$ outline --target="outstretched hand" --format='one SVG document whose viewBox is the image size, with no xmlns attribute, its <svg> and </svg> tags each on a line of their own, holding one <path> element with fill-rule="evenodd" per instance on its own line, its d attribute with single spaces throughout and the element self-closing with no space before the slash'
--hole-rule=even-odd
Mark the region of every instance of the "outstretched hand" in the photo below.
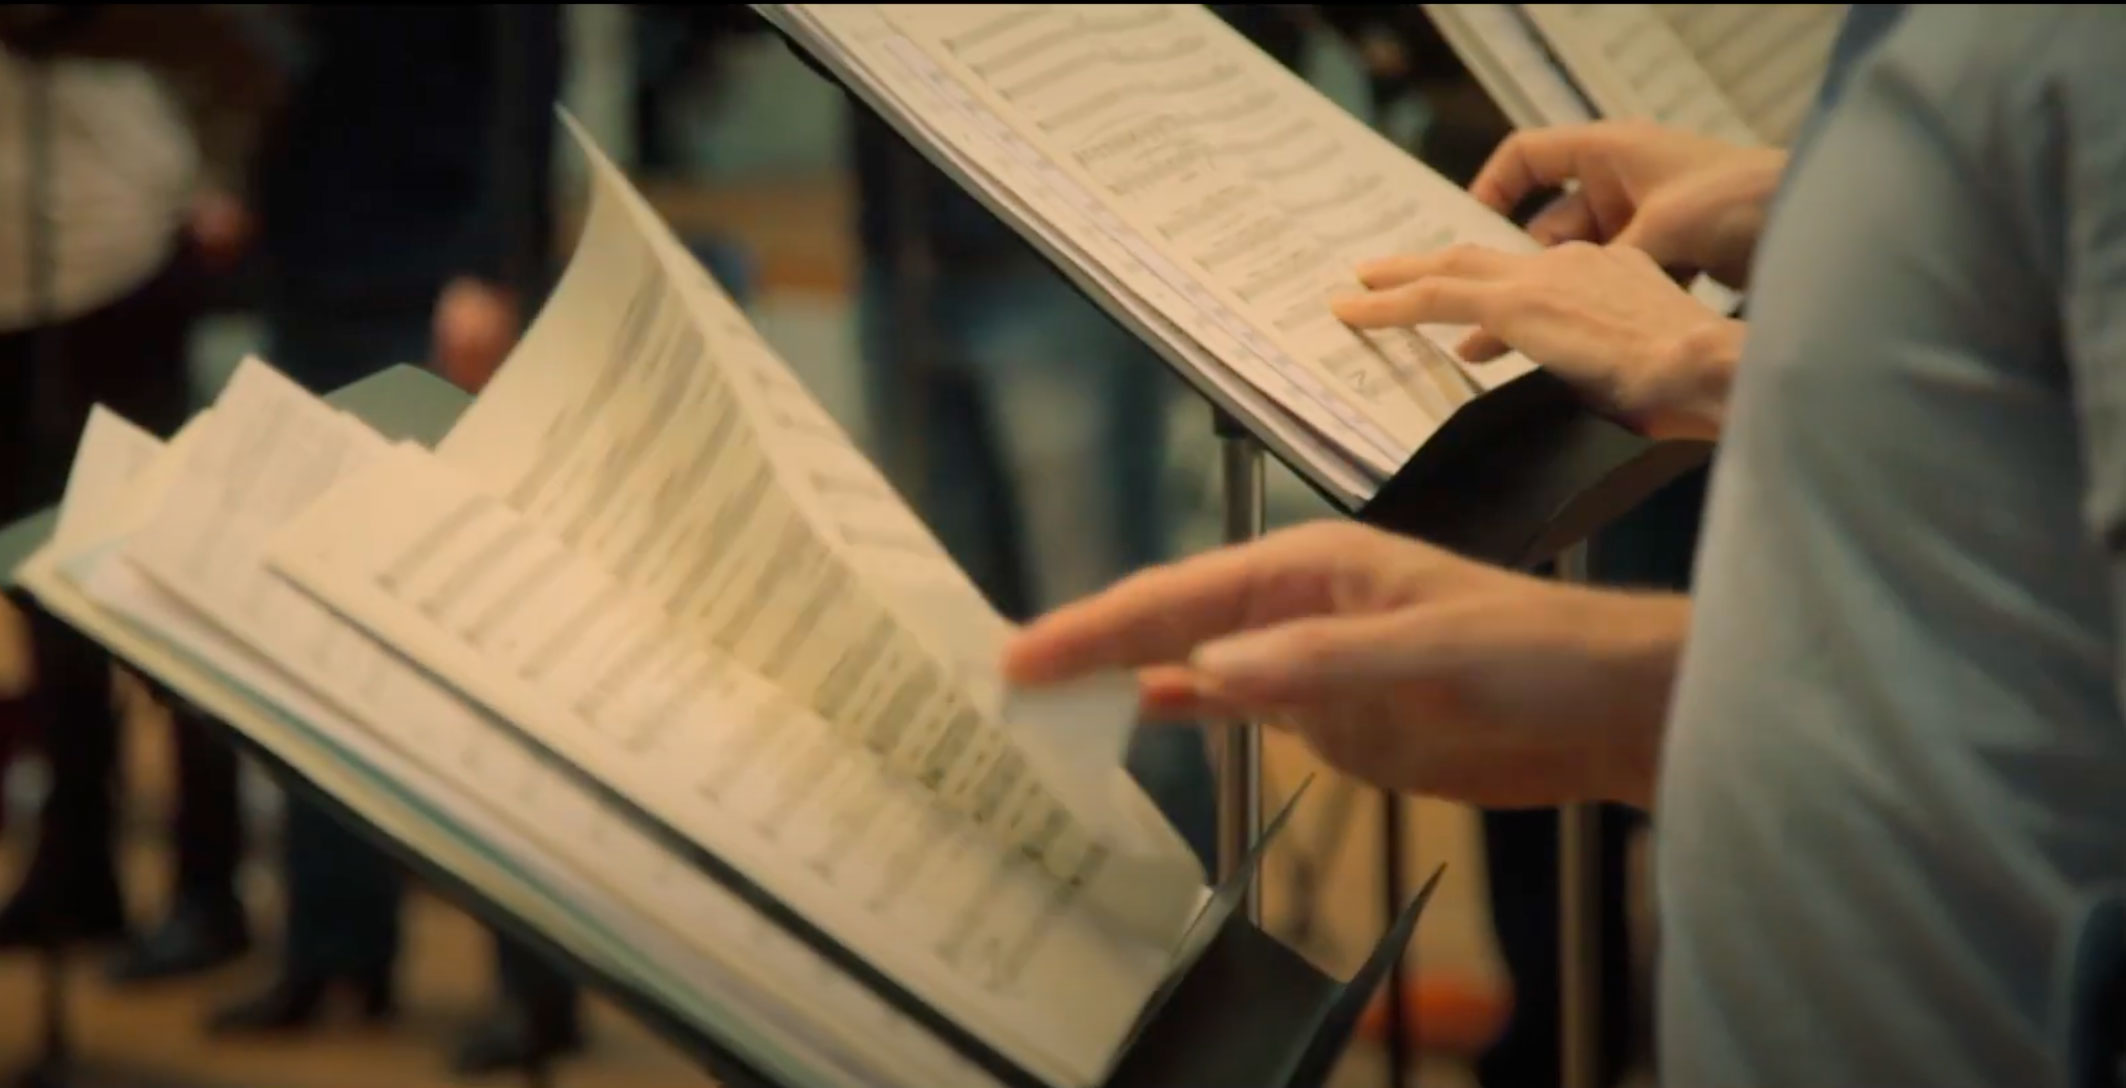
<svg viewBox="0 0 2126 1088">
<path fill-rule="evenodd" d="M 1587 798 L 1641 802 L 1650 792 L 1653 755 L 1688 606 L 1679 601 L 1605 593 L 1538 580 L 1345 522 L 1288 530 L 1137 575 L 1029 625 L 1006 650 L 1005 670 L 1012 683 L 1035 687 L 1118 667 L 1139 670 L 1146 716 L 1157 720 L 1249 718 L 1296 731 L 1334 766 L 1384 786 L 1496 806 L 1546 805 Z"/>
<path fill-rule="evenodd" d="M 520 335 L 522 320 L 515 300 L 506 289 L 473 277 L 460 277 L 450 282 L 439 297 L 434 311 L 432 336 L 433 366 L 448 380 L 469 392 L 478 393 L 502 366 Z"/>
</svg>

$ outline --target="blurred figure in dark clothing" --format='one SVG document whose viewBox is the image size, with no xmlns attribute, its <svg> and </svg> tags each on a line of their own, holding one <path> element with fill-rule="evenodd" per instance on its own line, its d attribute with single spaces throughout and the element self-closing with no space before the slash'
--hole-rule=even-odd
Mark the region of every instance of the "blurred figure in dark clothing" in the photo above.
<svg viewBox="0 0 2126 1088">
<path fill-rule="evenodd" d="M 270 362 L 313 390 L 326 393 L 393 364 L 424 363 L 475 386 L 500 364 L 546 285 L 551 247 L 552 108 L 561 88 L 562 13 L 560 5 L 479 5 L 451 7 L 323 6 L 292 9 L 290 103 L 263 145 L 258 183 L 259 272 Z M 365 1018 L 391 1013 L 404 876 L 386 856 L 298 793 L 288 799 L 285 834 L 288 915 L 280 973 L 262 992 L 215 1013 L 210 1025 L 220 1031 L 290 1030 L 312 1023 L 333 991 L 347 990 Z M 547 1055 L 581 1046 L 575 993 L 570 983 L 524 949 L 497 938 L 504 996 L 501 1011 L 464 1041 L 456 1064 L 471 1073 L 522 1063 L 536 1048 Z"/>
</svg>

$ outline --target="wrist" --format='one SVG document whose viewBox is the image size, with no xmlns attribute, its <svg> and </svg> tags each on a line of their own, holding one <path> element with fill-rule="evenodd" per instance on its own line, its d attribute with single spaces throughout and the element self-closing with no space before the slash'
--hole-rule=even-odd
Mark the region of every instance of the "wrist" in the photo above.
<svg viewBox="0 0 2126 1088">
<path fill-rule="evenodd" d="M 1648 380 L 1649 389 L 1642 403 L 1649 405 L 1647 431 L 1656 437 L 1716 440 L 1722 430 L 1735 374 L 1741 359 L 1747 331 L 1746 321 L 1721 318 L 1702 322 L 1671 338 L 1654 356 L 1658 361 Z"/>
<path fill-rule="evenodd" d="M 1590 774 L 1589 784 L 1596 799 L 1650 810 L 1655 790 L 1667 716 L 1690 621 L 1690 599 L 1678 594 L 1628 594 L 1611 591 L 1589 591 L 1602 615 L 1588 617 L 1583 630 L 1590 644 L 1586 655 L 1597 676 L 1594 722 L 1586 753 Z"/>
</svg>

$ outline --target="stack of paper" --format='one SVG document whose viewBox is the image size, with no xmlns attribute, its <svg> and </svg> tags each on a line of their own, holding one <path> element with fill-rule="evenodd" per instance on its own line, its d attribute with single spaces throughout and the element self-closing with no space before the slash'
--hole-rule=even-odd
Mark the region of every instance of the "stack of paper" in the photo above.
<svg viewBox="0 0 2126 1088">
<path fill-rule="evenodd" d="M 103 411 L 85 431 L 56 533 L 19 574 L 43 605 L 260 745 L 360 816 L 786 1083 L 917 1086 L 1008 1083 L 1080 1088 L 1101 1082 L 1201 941 L 1209 895 L 1201 867 L 1120 765 L 1137 698 L 1132 677 L 1106 677 L 1037 701 L 1014 700 L 996 675 L 1005 622 L 611 165 L 586 143 L 595 187 L 586 230 L 558 290 L 502 371 L 435 449 L 391 441 L 254 360 L 166 447 Z"/>
</svg>

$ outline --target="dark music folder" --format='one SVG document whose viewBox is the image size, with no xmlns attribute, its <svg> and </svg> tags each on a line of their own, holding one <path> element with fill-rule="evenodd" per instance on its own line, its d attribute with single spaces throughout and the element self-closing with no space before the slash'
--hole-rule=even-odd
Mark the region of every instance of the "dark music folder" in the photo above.
<svg viewBox="0 0 2126 1088">
<path fill-rule="evenodd" d="M 1351 1039 L 1363 1009 L 1403 951 L 1441 875 L 1436 871 L 1387 928 L 1366 964 L 1349 979 L 1335 980 L 1249 921 L 1235 908 L 1267 845 L 1293 807 L 1287 804 L 1233 878 L 1215 891 L 1165 988 L 1153 998 L 1107 1084 L 1117 1088 L 1164 1088 L 1213 1084 L 1228 1088 L 1296 1088 L 1321 1084 Z M 341 774 L 349 759 L 310 734 L 294 730 L 250 730 L 222 723 L 226 735 L 270 769 L 281 785 L 337 816 L 483 921 L 539 951 L 584 984 L 605 993 L 730 1088 L 798 1088 L 798 1084 L 772 1076 L 744 1033 L 677 1008 L 611 961 L 586 925 L 528 918 L 511 906 L 520 892 L 508 867 L 463 866 L 416 833 L 434 818 L 415 795 Z M 424 370 L 401 366 L 378 374 L 326 397 L 388 437 L 433 445 L 470 401 L 465 394 Z M 0 529 L 0 566 L 12 588 L 15 571 L 51 534 L 55 513 L 46 510 Z M 191 704 L 216 721 L 214 710 L 123 652 L 122 641 L 86 630 L 150 683 L 162 698 Z M 999 1066 L 992 1055 L 985 1063 L 1003 1084 L 1040 1084 L 1022 1071 Z M 762 891 L 748 887 L 744 897 L 757 903 Z M 898 1005 L 914 1000 L 906 994 L 888 994 Z"/>
</svg>

